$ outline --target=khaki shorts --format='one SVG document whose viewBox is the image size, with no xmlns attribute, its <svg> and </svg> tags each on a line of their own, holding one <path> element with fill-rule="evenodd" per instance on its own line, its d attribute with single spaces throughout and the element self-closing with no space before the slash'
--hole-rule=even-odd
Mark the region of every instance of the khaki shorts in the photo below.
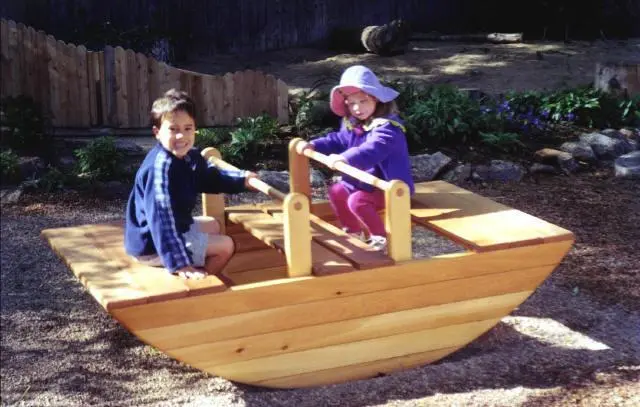
<svg viewBox="0 0 640 407">
<path fill-rule="evenodd" d="M 186 244 L 186 248 L 191 254 L 193 262 L 193 266 L 198 267 L 204 267 L 205 263 L 206 251 L 208 243 L 208 234 L 200 231 L 198 225 L 195 221 L 186 233 L 182 234 Z M 142 264 L 154 267 L 164 267 L 161 257 L 156 254 L 151 255 L 134 257 L 136 261 Z"/>
</svg>

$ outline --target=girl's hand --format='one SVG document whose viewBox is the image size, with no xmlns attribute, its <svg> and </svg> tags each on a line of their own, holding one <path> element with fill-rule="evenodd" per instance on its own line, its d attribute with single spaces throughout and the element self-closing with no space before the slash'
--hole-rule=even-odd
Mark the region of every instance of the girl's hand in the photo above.
<svg viewBox="0 0 640 407">
<path fill-rule="evenodd" d="M 246 189 L 256 190 L 250 184 L 250 179 L 253 178 L 258 179 L 258 175 L 256 173 L 252 172 L 247 172 L 246 176 L 245 177 L 245 182 L 244 184 Z"/>
<path fill-rule="evenodd" d="M 346 159 L 342 156 L 338 154 L 332 154 L 328 156 L 328 164 L 330 168 L 335 170 L 337 168 L 335 167 L 338 162 L 341 162 L 346 163 Z"/>
</svg>

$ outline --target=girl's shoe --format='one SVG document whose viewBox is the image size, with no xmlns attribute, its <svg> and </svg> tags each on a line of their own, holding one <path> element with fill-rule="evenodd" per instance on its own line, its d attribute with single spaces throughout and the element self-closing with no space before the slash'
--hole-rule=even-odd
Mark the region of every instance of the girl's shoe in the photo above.
<svg viewBox="0 0 640 407">
<path fill-rule="evenodd" d="M 367 241 L 365 237 L 365 235 L 363 231 L 359 232 L 351 232 L 346 228 L 341 229 L 346 233 L 350 235 L 352 237 L 362 241 L 365 242 Z"/>
<path fill-rule="evenodd" d="M 375 235 L 371 235 L 369 239 L 366 242 L 369 246 L 371 248 L 374 250 L 379 251 L 383 251 L 387 246 L 387 241 L 386 237 L 382 236 Z"/>
</svg>

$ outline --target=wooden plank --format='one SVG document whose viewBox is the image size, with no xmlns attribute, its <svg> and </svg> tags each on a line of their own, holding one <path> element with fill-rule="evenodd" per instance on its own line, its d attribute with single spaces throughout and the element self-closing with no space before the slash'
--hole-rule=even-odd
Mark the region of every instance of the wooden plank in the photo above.
<svg viewBox="0 0 640 407">
<path fill-rule="evenodd" d="M 140 127 L 139 121 L 139 108 L 138 87 L 137 83 L 139 76 L 138 74 L 139 70 L 135 52 L 128 48 L 125 52 L 125 59 L 126 63 L 124 71 L 126 78 L 125 82 L 126 84 L 127 106 L 127 119 L 128 127 L 134 128 L 136 127 Z"/>
<path fill-rule="evenodd" d="M 256 250 L 265 249 L 267 246 L 262 240 L 258 239 L 249 233 L 237 233 L 229 236 L 233 239 L 235 247 L 235 253 L 239 253 Z"/>
<path fill-rule="evenodd" d="M 101 74 L 104 73 L 104 99 L 104 113 L 105 125 L 116 127 L 117 125 L 117 108 L 116 101 L 117 97 L 116 90 L 115 50 L 112 46 L 105 46 L 103 56 L 104 58 L 101 67 Z"/>
<path fill-rule="evenodd" d="M 464 345 L 423 352 L 414 353 L 406 355 L 350 365 L 343 366 L 335 368 L 319 370 L 301 374 L 257 381 L 253 384 L 261 386 L 279 388 L 292 388 L 316 386 L 321 386 L 355 380 L 371 378 L 432 363 L 454 352 Z"/>
<path fill-rule="evenodd" d="M 7 20 L 0 19 L 0 75 L 0 98 L 4 98 L 9 95 L 8 90 L 9 90 L 11 74 L 11 63 L 9 47 L 9 29 Z"/>
<path fill-rule="evenodd" d="M 77 50 L 75 44 L 65 44 L 59 40 L 59 44 L 64 48 L 64 72 L 63 79 L 64 77 L 63 87 L 66 91 L 66 97 L 63 104 L 63 108 L 65 112 L 66 121 L 66 125 L 72 127 L 79 127 L 79 118 L 81 111 L 78 103 L 79 95 L 77 65 Z"/>
<path fill-rule="evenodd" d="M 463 324 L 396 335 L 387 337 L 288 354 L 257 359 L 225 365 L 212 365 L 193 363 L 195 367 L 212 372 L 231 380 L 240 380 L 245 383 L 251 383 L 257 381 L 263 382 L 272 379 L 339 367 L 355 363 L 364 363 L 377 360 L 382 354 L 388 358 L 402 356 L 415 353 L 454 347 L 466 344 L 496 324 L 500 319 L 492 319 Z"/>
<path fill-rule="evenodd" d="M 18 67 L 16 84 L 17 90 L 17 94 L 20 95 L 28 94 L 27 83 L 27 62 L 26 60 L 27 50 L 25 46 L 25 38 L 26 26 L 22 23 L 17 23 L 16 28 L 17 43 L 16 48 L 15 63 Z"/>
<path fill-rule="evenodd" d="M 573 234 L 567 230 L 517 210 L 513 209 L 471 192 L 442 181 L 436 181 L 417 184 L 411 211 L 413 221 L 421 224 L 478 251 L 484 251 L 547 242 L 573 239 Z"/>
<path fill-rule="evenodd" d="M 128 108 L 129 99 L 127 81 L 127 57 L 126 52 L 123 48 L 118 46 L 114 51 L 114 59 L 115 63 L 114 67 L 115 91 L 115 117 L 116 121 L 114 125 L 119 128 L 125 128 L 129 127 L 129 113 Z"/>
<path fill-rule="evenodd" d="M 229 126 L 234 125 L 236 117 L 237 117 L 234 96 L 235 88 L 234 90 L 235 82 L 235 78 L 234 74 L 228 73 L 223 76 L 224 87 L 222 92 L 223 96 L 223 108 L 221 118 L 221 124 Z"/>
<path fill-rule="evenodd" d="M 61 126 L 64 121 L 61 106 L 60 73 L 58 69 L 59 53 L 60 52 L 55 38 L 49 35 L 46 40 L 47 42 L 47 58 L 49 62 L 48 67 L 49 91 L 50 99 L 48 104 L 51 121 L 53 126 Z"/>
<path fill-rule="evenodd" d="M 89 91 L 90 83 L 88 78 L 87 63 L 88 58 L 86 48 L 81 45 L 76 48 L 76 66 L 78 90 L 78 98 L 76 102 L 78 107 L 77 112 L 78 112 L 77 123 L 80 127 L 87 128 L 91 126 L 91 105 L 89 99 Z"/>
<path fill-rule="evenodd" d="M 193 322 L 186 322 L 146 329 L 137 329 L 137 323 L 128 325 L 140 338 L 161 348 L 179 348 L 198 345 L 204 342 L 209 342 L 250 337 L 265 334 L 362 318 L 383 314 L 483 298 L 534 290 L 553 268 L 553 266 L 543 266 L 532 269 L 524 269 L 506 272 L 495 275 L 485 275 L 457 280 L 446 281 L 378 291 L 349 296 L 340 296 L 320 301 L 286 305 L 277 308 L 259 309 L 254 311 Z M 151 314 L 147 314 L 146 319 L 151 319 Z M 229 301 L 234 295 L 227 295 Z"/>
<path fill-rule="evenodd" d="M 200 127 L 208 127 L 214 125 L 214 113 L 212 110 L 212 105 L 211 100 L 213 99 L 211 81 L 213 76 L 209 75 L 197 75 L 194 79 L 194 87 L 201 90 L 197 93 L 199 98 L 196 102 L 199 109 L 199 115 L 198 122 Z"/>
<path fill-rule="evenodd" d="M 238 71 L 233 74 L 233 94 L 234 118 L 242 118 L 247 117 L 247 109 L 246 98 L 250 96 L 247 91 L 247 87 L 244 83 L 248 81 L 247 72 L 249 71 Z"/>
<path fill-rule="evenodd" d="M 161 301 L 224 290 L 226 286 L 214 276 L 208 276 L 205 282 L 194 284 L 171 275 L 164 269 L 145 266 L 135 262 L 124 252 L 122 225 L 103 224 L 44 230 L 42 234 L 48 241 L 51 246 L 70 268 L 76 276 L 100 304 L 109 311 L 123 307 L 155 301 Z"/>
<path fill-rule="evenodd" d="M 136 91 L 138 104 L 137 109 L 137 126 L 145 128 L 149 126 L 151 105 L 149 94 L 149 72 L 148 61 L 153 58 L 148 58 L 143 54 L 137 52 L 136 57 L 137 79 L 136 83 L 137 87 Z"/>
<path fill-rule="evenodd" d="M 149 77 L 148 86 L 149 102 L 150 110 L 154 101 L 162 95 L 161 87 L 162 81 L 162 76 L 163 70 L 159 67 L 160 63 L 154 58 L 148 58 L 148 65 Z"/>
<path fill-rule="evenodd" d="M 20 93 L 20 56 L 19 46 L 20 47 L 18 36 L 18 29 L 15 22 L 10 20 L 7 27 L 8 35 L 8 57 L 10 69 L 9 77 L 3 80 L 4 84 L 7 85 L 6 92 L 7 96 L 18 96 Z"/>
<path fill-rule="evenodd" d="M 37 101 L 36 93 L 35 72 L 35 56 L 36 50 L 33 38 L 35 31 L 32 27 L 24 27 L 23 36 L 24 66 L 24 93 Z"/>
<path fill-rule="evenodd" d="M 223 76 L 209 76 L 208 86 L 210 110 L 212 118 L 212 125 L 222 125 L 227 124 L 225 116 L 225 98 L 224 94 L 225 90 L 225 82 Z"/>
<path fill-rule="evenodd" d="M 179 347 L 178 343 L 154 339 L 154 344 L 181 361 L 198 359 L 204 363 L 224 364 L 301 351 L 411 332 L 476 321 L 504 317 L 533 292 L 525 291 L 515 293 L 393 312 L 305 327 L 225 340 L 209 340 L 191 346 Z"/>
<path fill-rule="evenodd" d="M 268 248 L 263 250 L 258 250 L 239 253 L 233 256 L 223 270 L 225 274 L 232 274 L 249 270 L 277 267 L 286 265 L 286 260 L 284 255 L 278 251 L 272 248 Z"/>
<path fill-rule="evenodd" d="M 266 281 L 272 281 L 280 279 L 284 279 L 288 280 L 286 265 L 266 268 L 247 270 L 242 271 L 231 274 L 225 274 L 234 284 L 234 286 L 246 285 L 265 282 Z"/>
<path fill-rule="evenodd" d="M 514 270 L 544 266 L 556 266 L 571 246 L 571 242 L 557 242 L 538 246 L 529 246 L 484 253 L 468 253 L 443 255 L 370 270 L 359 273 L 347 273 L 321 278 L 292 279 L 285 284 L 278 284 L 272 282 L 256 285 L 231 287 L 231 291 L 213 297 L 204 296 L 197 299 L 185 299 L 169 304 L 150 304 L 143 306 L 129 308 L 117 315 L 137 330 L 141 330 L 205 320 L 260 310 L 327 300 L 334 298 L 343 298 L 383 290 L 399 289 L 405 287 L 443 282 L 481 276 L 491 276 L 489 280 L 491 284 L 502 279 L 502 273 Z M 152 320 L 147 315 L 156 315 Z M 382 304 L 387 300 L 381 298 Z"/>
<path fill-rule="evenodd" d="M 288 115 L 289 107 L 288 103 L 289 99 L 288 92 L 288 86 L 281 80 L 277 80 L 277 119 L 280 124 L 287 124 L 289 119 Z"/>
<path fill-rule="evenodd" d="M 87 71 L 88 93 L 88 100 L 89 104 L 88 108 L 89 116 L 89 122 L 91 127 L 94 127 L 98 125 L 98 93 L 96 89 L 97 78 L 99 77 L 99 66 L 97 63 L 98 52 L 87 51 Z"/>
<path fill-rule="evenodd" d="M 47 49 L 47 43 L 46 34 L 40 30 L 36 32 L 35 40 L 37 51 L 35 62 L 37 66 L 36 71 L 36 83 L 38 95 L 37 94 L 37 99 L 42 109 L 43 114 L 48 117 L 50 112 L 49 111 L 50 96 L 49 91 L 50 85 L 48 75 L 49 63 Z"/>
</svg>

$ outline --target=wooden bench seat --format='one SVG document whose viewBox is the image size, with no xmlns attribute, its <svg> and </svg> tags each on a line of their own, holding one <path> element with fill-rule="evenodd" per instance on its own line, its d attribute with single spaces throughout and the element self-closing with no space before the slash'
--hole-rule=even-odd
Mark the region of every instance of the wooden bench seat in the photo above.
<svg viewBox="0 0 640 407">
<path fill-rule="evenodd" d="M 350 236 L 346 233 L 316 216 L 311 215 L 312 257 L 312 270 L 315 275 L 333 274 L 351 271 L 355 268 L 360 270 L 393 264 L 393 260 L 379 252 L 373 251 L 363 242 Z M 267 203 L 243 205 L 227 208 L 227 217 L 230 222 L 241 225 L 255 237 L 261 240 L 271 247 L 284 251 L 284 234 L 282 220 L 282 210 L 280 204 Z"/>
<path fill-rule="evenodd" d="M 475 251 L 480 252 L 573 239 L 573 234 L 569 231 L 545 221 L 482 196 L 443 181 L 434 181 L 416 184 L 416 194 L 412 197 L 411 210 L 412 221 L 430 228 Z"/>
<path fill-rule="evenodd" d="M 124 252 L 123 227 L 121 223 L 88 225 L 66 228 L 48 229 L 43 231 L 42 235 L 87 289 L 108 312 L 114 309 L 153 302 L 159 302 L 171 299 L 223 291 L 227 289 L 224 283 L 214 276 L 209 276 L 201 280 L 184 280 L 171 275 L 165 269 L 146 266 L 138 263 Z"/>
</svg>

